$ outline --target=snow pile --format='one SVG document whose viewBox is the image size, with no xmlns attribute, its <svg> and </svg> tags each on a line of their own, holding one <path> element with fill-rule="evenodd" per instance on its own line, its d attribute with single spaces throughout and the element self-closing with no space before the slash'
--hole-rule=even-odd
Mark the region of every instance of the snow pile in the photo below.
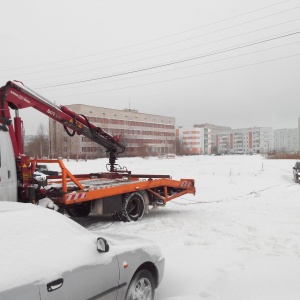
<svg viewBox="0 0 300 300">
<path fill-rule="evenodd" d="M 300 295 L 300 201 L 299 197 L 300 185 L 293 182 L 292 168 L 295 164 L 295 160 L 267 160 L 258 155 L 255 156 L 208 156 L 178 157 L 174 159 L 143 158 L 120 158 L 118 162 L 128 167 L 133 173 L 162 174 L 170 174 L 174 179 L 187 178 L 196 179 L 197 196 L 187 195 L 169 202 L 166 206 L 153 209 L 139 222 L 114 222 L 110 217 L 92 216 L 77 221 L 99 236 L 111 233 L 138 236 L 151 239 L 159 245 L 166 259 L 165 274 L 161 284 L 156 292 L 156 300 L 192 300 L 196 299 L 221 300 L 280 300 L 284 299 L 298 300 Z M 69 263 L 69 269 L 74 268 L 71 249 L 77 248 L 82 241 L 81 228 L 75 228 L 72 236 L 60 224 L 62 216 L 53 211 L 53 217 L 57 217 L 57 223 L 50 236 L 43 236 L 30 240 L 38 226 L 48 225 L 43 213 L 44 208 L 40 208 L 38 225 L 25 214 L 19 214 L 15 220 L 9 220 L 9 214 L 1 213 L 0 239 L 1 243 L 0 254 L 3 258 L 11 250 L 6 248 L 5 243 L 15 243 L 14 252 L 20 252 L 13 260 L 7 261 L 2 260 L 0 265 L 8 271 L 5 278 L 12 277 L 20 273 L 18 259 L 27 259 L 28 270 L 43 268 L 54 275 L 58 270 L 51 268 L 51 253 L 57 251 L 51 242 L 51 238 L 61 238 L 62 247 L 59 251 L 69 256 L 63 263 Z M 72 173 L 104 172 L 107 158 L 91 161 L 65 161 L 65 165 Z M 95 239 L 91 234 L 90 247 L 82 251 L 82 263 L 86 258 L 86 250 L 90 251 L 89 261 L 96 252 Z M 50 266 L 33 264 L 37 258 Z M 20 228 L 21 221 L 26 220 L 27 228 Z M 18 277 L 21 283 L 27 272 Z M 7 283 L 2 277 L 0 285 Z M 15 226 L 8 227 L 12 221 Z M 43 254 L 49 259 L 44 261 Z"/>
<path fill-rule="evenodd" d="M 29 204 L 0 201 L 0 258 L 0 269 L 2 273 L 0 284 L 0 292 L 6 290 L 29 283 L 47 283 L 52 279 L 54 280 L 60 277 L 62 270 L 71 270 L 75 269 L 83 264 L 90 265 L 96 264 L 99 256 L 96 245 L 96 237 L 74 222 L 58 213 L 45 208 Z M 45 277 L 40 277 L 42 273 Z"/>
<path fill-rule="evenodd" d="M 267 160 L 257 154 L 256 156 L 208 156 L 178 157 L 174 159 L 164 159 L 120 158 L 119 163 L 124 164 L 134 173 L 170 174 L 174 179 L 187 178 L 195 178 L 197 191 L 196 196 L 187 195 L 169 202 L 165 207 L 150 210 L 150 214 L 145 216 L 141 222 L 123 223 L 116 222 L 112 224 L 110 219 L 101 217 L 91 217 L 80 222 L 93 232 L 106 233 L 121 233 L 149 238 L 159 244 L 166 259 L 166 265 L 164 278 L 156 293 L 156 300 L 181 300 L 208 299 L 212 300 L 259 299 L 265 300 L 300 299 L 300 196 L 300 185 L 293 182 L 292 168 L 295 164 L 295 160 Z M 72 172 L 91 172 L 104 171 L 107 160 L 101 160 L 82 162 L 64 162 Z"/>
</svg>

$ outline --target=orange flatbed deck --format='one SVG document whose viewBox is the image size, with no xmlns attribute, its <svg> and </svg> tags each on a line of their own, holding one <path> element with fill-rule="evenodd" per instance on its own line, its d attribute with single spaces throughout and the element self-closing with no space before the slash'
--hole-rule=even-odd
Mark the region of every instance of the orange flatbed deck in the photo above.
<svg viewBox="0 0 300 300">
<path fill-rule="evenodd" d="M 195 194 L 194 179 L 187 179 L 173 180 L 167 175 L 140 175 L 136 175 L 120 173 L 99 173 L 76 175 L 71 174 L 66 168 L 61 160 L 38 160 L 38 162 L 57 163 L 60 165 L 62 172 L 62 176 L 48 176 L 48 188 L 55 188 L 61 190 L 61 196 L 56 201 L 61 204 L 67 205 L 109 197 L 113 196 L 126 194 L 138 191 L 146 190 L 160 199 L 165 203 L 173 199 L 188 193 Z"/>
</svg>

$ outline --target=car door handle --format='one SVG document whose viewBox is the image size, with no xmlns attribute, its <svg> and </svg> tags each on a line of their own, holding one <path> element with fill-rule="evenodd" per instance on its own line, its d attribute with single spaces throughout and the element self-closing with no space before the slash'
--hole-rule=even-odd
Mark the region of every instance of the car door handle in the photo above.
<svg viewBox="0 0 300 300">
<path fill-rule="evenodd" d="M 63 278 L 59 278 L 61 279 L 58 279 L 47 284 L 47 291 L 50 292 L 51 292 L 60 288 L 63 284 Z"/>
</svg>

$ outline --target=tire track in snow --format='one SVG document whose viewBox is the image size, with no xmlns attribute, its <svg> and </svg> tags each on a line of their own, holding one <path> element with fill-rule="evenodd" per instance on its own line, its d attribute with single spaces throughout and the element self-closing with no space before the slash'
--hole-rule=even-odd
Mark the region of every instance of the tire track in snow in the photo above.
<svg viewBox="0 0 300 300">
<path fill-rule="evenodd" d="M 256 191 L 252 191 L 249 193 L 242 195 L 237 196 L 232 198 L 227 198 L 218 200 L 208 201 L 198 201 L 190 200 L 186 198 L 180 198 L 181 200 L 190 201 L 192 202 L 190 203 L 181 203 L 173 200 L 172 203 L 174 203 L 180 205 L 189 205 L 206 204 L 222 202 L 236 201 L 243 197 L 255 195 L 253 196 L 258 197 L 261 195 L 259 193 L 267 190 L 272 189 L 279 186 L 283 186 L 279 184 L 276 185 L 272 186 Z M 293 184 L 289 185 L 286 187 L 292 186 L 292 185 Z"/>
</svg>

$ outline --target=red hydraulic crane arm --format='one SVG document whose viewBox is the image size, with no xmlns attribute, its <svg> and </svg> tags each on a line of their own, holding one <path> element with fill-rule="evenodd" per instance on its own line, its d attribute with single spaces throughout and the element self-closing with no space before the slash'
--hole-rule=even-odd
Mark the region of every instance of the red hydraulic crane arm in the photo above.
<svg viewBox="0 0 300 300">
<path fill-rule="evenodd" d="M 18 115 L 18 110 L 23 108 L 32 107 L 63 125 L 68 134 L 72 136 L 76 133 L 84 136 L 106 148 L 110 158 L 111 171 L 115 171 L 113 167 L 118 153 L 121 153 L 125 151 L 125 146 L 112 136 L 100 128 L 90 123 L 86 116 L 77 114 L 65 106 L 58 106 L 19 82 L 14 81 L 10 81 L 0 89 L 0 108 L 1 110 L 0 123 L 3 128 L 8 127 L 12 140 L 16 157 L 24 152 L 22 141 L 22 136 L 21 121 Z M 16 110 L 15 124 L 15 129 L 13 133 L 10 111 L 9 108 Z M 71 132 L 67 129 L 71 129 L 73 132 Z"/>
</svg>

